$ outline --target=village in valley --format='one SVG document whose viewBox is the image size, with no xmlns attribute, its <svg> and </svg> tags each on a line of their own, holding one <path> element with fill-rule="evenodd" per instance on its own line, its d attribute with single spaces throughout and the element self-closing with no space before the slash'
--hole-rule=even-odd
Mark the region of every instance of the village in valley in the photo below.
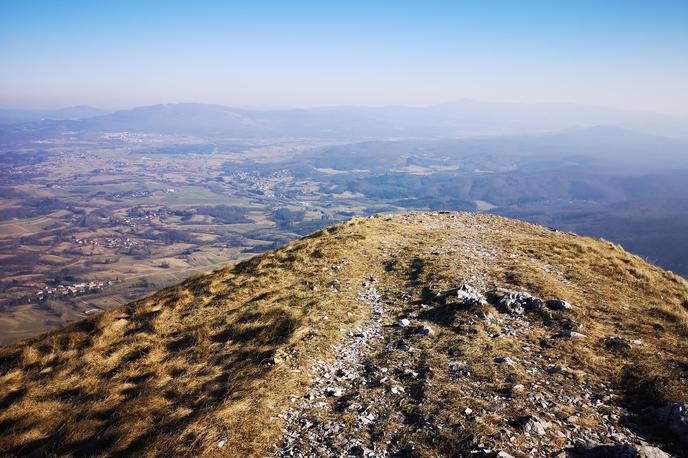
<svg viewBox="0 0 688 458">
<path fill-rule="evenodd" d="M 106 285 L 112 284 L 112 281 L 104 282 L 91 281 L 87 283 L 76 283 L 68 285 L 61 284 L 54 287 L 46 287 L 36 293 L 36 299 L 39 301 L 45 301 L 52 297 L 68 296 L 73 297 L 101 292 Z"/>
<path fill-rule="evenodd" d="M 323 202 L 315 184 L 297 181 L 287 170 L 264 171 L 266 165 L 320 144 L 288 141 L 280 144 L 248 141 L 224 151 L 221 145 L 206 152 L 194 152 L 202 140 L 184 137 L 122 133 L 75 139 L 64 135 L 38 142 L 24 141 L 3 148 L 14 151 L 5 169 L 0 170 L 0 296 L 0 343 L 5 343 L 71 322 L 88 314 L 130 301 L 197 273 L 252 256 L 347 216 L 349 203 Z"/>
</svg>

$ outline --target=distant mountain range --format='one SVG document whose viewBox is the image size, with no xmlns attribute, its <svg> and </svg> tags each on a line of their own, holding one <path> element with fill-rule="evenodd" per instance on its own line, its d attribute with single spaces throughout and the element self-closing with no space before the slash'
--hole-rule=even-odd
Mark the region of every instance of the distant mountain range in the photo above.
<svg viewBox="0 0 688 458">
<path fill-rule="evenodd" d="M 6 109 L 0 108 L 0 124 L 10 124 L 48 120 L 74 120 L 104 115 L 112 112 L 112 110 L 107 110 L 86 106 L 75 106 L 59 109 L 50 110 L 30 109 Z"/>
<path fill-rule="evenodd" d="M 403 167 L 410 159 L 415 164 L 427 165 L 439 161 L 472 159 L 476 169 L 490 169 L 489 162 L 505 167 L 509 164 L 519 164 L 518 173 L 534 169 L 550 170 L 556 168 L 557 160 L 568 167 L 575 163 L 599 173 L 602 168 L 615 174 L 632 173 L 646 174 L 653 171 L 688 169 L 688 140 L 651 135 L 613 126 L 594 126 L 550 132 L 450 138 L 433 140 L 417 139 L 394 141 L 377 140 L 330 146 L 314 149 L 294 158 L 295 164 L 300 165 L 310 160 L 319 167 L 343 170 L 364 168 L 376 172 L 384 172 L 393 167 Z"/>
<path fill-rule="evenodd" d="M 657 135 L 688 138 L 688 116 L 677 116 L 568 104 L 508 104 L 463 100 L 456 102 L 426 107 L 342 107 L 299 109 L 247 109 L 205 104 L 185 103 L 147 106 L 107 113 L 91 107 L 76 107 L 54 111 L 0 110 L 0 123 L 14 124 L 14 128 L 34 132 L 56 133 L 62 131 L 119 131 L 201 135 L 217 135 L 250 138 L 256 137 L 389 138 L 419 138 L 551 131 L 600 125 L 609 125 Z"/>
</svg>

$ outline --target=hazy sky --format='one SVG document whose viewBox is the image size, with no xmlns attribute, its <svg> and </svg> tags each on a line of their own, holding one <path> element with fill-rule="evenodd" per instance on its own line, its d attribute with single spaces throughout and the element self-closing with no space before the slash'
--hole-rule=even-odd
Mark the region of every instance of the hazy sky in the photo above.
<svg viewBox="0 0 688 458">
<path fill-rule="evenodd" d="M 147 104 L 187 101 L 243 106 L 424 105 L 465 98 L 520 102 L 572 102 L 668 112 L 688 113 L 688 0 L 672 1 L 597 0 L 427 1 L 209 1 L 64 1 L 0 0 L 0 106 L 49 107 L 83 104 L 115 108 Z"/>
</svg>

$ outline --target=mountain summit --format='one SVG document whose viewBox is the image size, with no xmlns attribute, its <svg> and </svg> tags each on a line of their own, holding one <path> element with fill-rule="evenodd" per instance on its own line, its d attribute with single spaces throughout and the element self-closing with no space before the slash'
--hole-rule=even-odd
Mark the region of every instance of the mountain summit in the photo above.
<svg viewBox="0 0 688 458">
<path fill-rule="evenodd" d="M 405 215 L 358 218 L 313 234 L 279 249 L 189 280 L 151 296 L 18 344 L 0 349 L 0 454 L 4 456 L 45 455 L 79 456 L 128 455 L 309 456 L 679 456 L 688 445 L 688 282 L 653 266 L 613 244 L 495 216 L 464 213 L 414 213 Z"/>
</svg>

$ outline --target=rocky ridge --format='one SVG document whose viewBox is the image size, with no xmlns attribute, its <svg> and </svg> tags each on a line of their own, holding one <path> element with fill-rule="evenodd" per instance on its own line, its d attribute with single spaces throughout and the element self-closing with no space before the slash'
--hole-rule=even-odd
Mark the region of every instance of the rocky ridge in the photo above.
<svg viewBox="0 0 688 458">
<path fill-rule="evenodd" d="M 379 292 L 372 276 L 362 286 L 361 300 L 371 306 L 372 320 L 335 347 L 335 362 L 322 361 L 310 368 L 314 381 L 305 399 L 292 398 L 294 406 L 282 412 L 284 441 L 273 456 L 288 457 L 358 456 L 373 458 L 419 456 L 418 451 L 412 442 L 404 440 L 406 429 L 415 429 L 430 437 L 451 426 L 438 421 L 437 417 L 420 415 L 413 407 L 423 403 L 423 391 L 432 389 L 431 373 L 440 369 L 468 383 L 461 394 L 472 400 L 482 400 L 487 407 L 476 411 L 469 407 L 454 413 L 472 422 L 496 413 L 507 412 L 515 400 L 538 414 L 506 419 L 499 431 L 480 440 L 470 436 L 461 444 L 462 456 L 572 456 L 665 457 L 672 456 L 648 443 L 627 420 L 634 414 L 619 403 L 619 392 L 606 384 L 571 383 L 565 375 L 573 369 L 537 352 L 537 348 L 524 347 L 525 355 L 517 360 L 506 354 L 480 364 L 518 365 L 541 380 L 526 386 L 517 382 L 501 393 L 481 393 L 481 381 L 472 379 L 468 365 L 459 359 L 450 361 L 445 368 L 434 368 L 426 363 L 427 339 L 432 340 L 433 327 L 422 315 L 431 305 L 412 301 L 413 295 L 394 290 Z M 490 290 L 489 269 L 483 260 L 497 258 L 497 253 L 489 251 L 474 239 L 471 243 L 462 242 L 460 253 L 471 262 L 470 282 L 426 300 L 470 312 L 461 326 L 461 333 L 478 334 L 484 322 L 500 328 L 490 339 L 528 334 L 532 325 L 529 313 L 545 308 L 561 313 L 565 329 L 551 338 L 582 339 L 587 335 L 572 329 L 580 329 L 581 324 L 564 316 L 574 306 L 562 299 L 543 300 L 523 291 Z M 678 425 L 677 438 L 684 433 L 687 404 L 677 404 L 653 411 L 663 419 L 657 423 Z M 612 335 L 606 340 L 620 346 L 641 345 L 640 340 L 628 341 Z M 440 255 L 441 247 L 427 246 L 427 255 Z M 405 425 L 387 433 L 382 426 L 389 423 Z M 387 255 L 393 260 L 403 248 L 397 245 Z M 486 297 L 493 297 L 495 313 L 484 311 L 490 301 Z M 563 405 L 570 408 L 571 414 L 561 415 Z"/>
</svg>

